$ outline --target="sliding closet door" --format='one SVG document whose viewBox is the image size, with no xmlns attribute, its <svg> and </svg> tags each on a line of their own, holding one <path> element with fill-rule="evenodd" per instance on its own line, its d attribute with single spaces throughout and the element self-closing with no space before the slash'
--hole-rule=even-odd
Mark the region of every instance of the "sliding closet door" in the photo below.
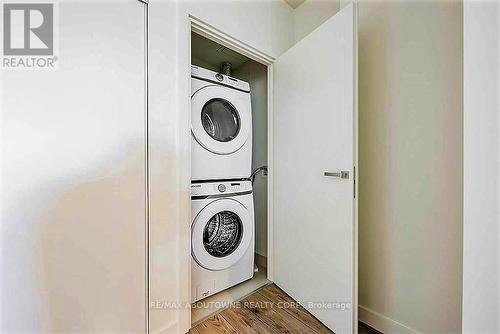
<svg viewBox="0 0 500 334">
<path fill-rule="evenodd" d="M 354 171 L 356 159 L 356 32 L 355 7 L 352 3 L 331 18 L 281 56 L 274 65 L 274 118 L 274 232 L 274 279 L 276 284 L 307 308 L 310 312 L 336 333 L 351 333 L 355 330 L 356 310 L 356 261 L 355 252 L 357 245 L 355 200 L 354 193 Z"/>
<path fill-rule="evenodd" d="M 2 214 L 1 221 L 2 322 L 0 332 L 92 332 L 97 333 L 144 332 L 146 328 L 146 162 L 145 55 L 145 4 L 137 0 L 85 1 L 57 1 L 52 6 L 53 21 L 55 66 L 51 68 L 1 69 L 1 146 L 2 150 L 1 199 Z M 34 34 L 44 43 L 51 29 L 30 33 L 31 43 L 44 47 Z M 42 16 L 48 21 L 49 12 L 30 12 L 31 27 L 38 25 Z M 18 17 L 27 8 L 17 8 L 12 17 Z"/>
</svg>

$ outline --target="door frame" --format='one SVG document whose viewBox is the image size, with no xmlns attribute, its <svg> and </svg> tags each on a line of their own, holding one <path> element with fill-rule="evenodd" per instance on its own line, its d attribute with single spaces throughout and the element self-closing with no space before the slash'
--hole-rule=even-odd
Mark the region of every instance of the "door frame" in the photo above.
<svg viewBox="0 0 500 334">
<path fill-rule="evenodd" d="M 274 192 L 273 186 L 274 168 L 274 138 L 273 134 L 274 124 L 274 88 L 273 65 L 276 59 L 262 51 L 222 31 L 193 15 L 188 14 L 188 27 L 180 37 L 187 41 L 187 55 L 191 55 L 191 31 L 196 33 L 244 55 L 257 62 L 267 66 L 267 132 L 268 138 L 267 143 L 268 147 L 267 156 L 268 164 L 267 187 L 268 192 L 267 207 L 267 277 L 270 281 L 274 281 L 274 223 L 273 206 Z M 354 210 L 353 219 L 353 229 L 354 233 L 353 248 L 353 295 L 352 299 L 354 304 L 358 306 L 358 210 L 359 184 L 357 176 L 359 172 L 358 147 L 359 142 L 358 127 L 358 31 L 357 23 L 359 14 L 355 3 L 355 11 L 354 44 L 354 72 L 355 76 L 354 99 L 353 131 L 354 135 L 354 191 L 353 206 Z M 358 307 L 353 308 L 353 333 L 358 334 Z M 187 125 L 189 129 L 191 119 L 191 105 L 188 101 Z M 191 77 L 191 67 L 186 65 L 184 74 L 187 79 Z M 188 285 L 192 284 L 190 274 Z M 189 165 L 191 162 L 191 157 L 189 152 Z M 189 196 L 190 188 L 185 192 Z M 189 312 L 189 322 L 191 322 L 191 317 Z M 191 176 L 189 167 L 189 179 Z"/>
</svg>

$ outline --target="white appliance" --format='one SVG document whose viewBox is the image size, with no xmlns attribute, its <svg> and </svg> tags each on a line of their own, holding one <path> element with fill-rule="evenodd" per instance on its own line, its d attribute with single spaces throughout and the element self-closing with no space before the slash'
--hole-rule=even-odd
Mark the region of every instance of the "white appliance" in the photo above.
<svg viewBox="0 0 500 334">
<path fill-rule="evenodd" d="M 250 94 L 250 87 L 248 83 L 225 75 L 192 65 L 191 93 L 192 157 L 191 180 L 236 179 L 248 178 L 251 173 L 252 151 L 252 118 Z"/>
<path fill-rule="evenodd" d="M 191 273 L 191 300 L 195 302 L 253 277 L 254 271 L 254 209 L 251 181 L 226 181 L 220 182 L 192 183 L 191 205 L 193 221 L 191 227 L 192 246 Z"/>
</svg>

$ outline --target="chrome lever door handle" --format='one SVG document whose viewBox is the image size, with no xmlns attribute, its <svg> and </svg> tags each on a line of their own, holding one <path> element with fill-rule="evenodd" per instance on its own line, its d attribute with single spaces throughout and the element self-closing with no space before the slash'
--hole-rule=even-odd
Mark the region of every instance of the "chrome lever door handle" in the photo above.
<svg viewBox="0 0 500 334">
<path fill-rule="evenodd" d="M 349 179 L 349 171 L 341 171 L 337 172 L 325 171 L 324 174 L 324 176 L 329 177 L 338 177 L 342 179 Z"/>
</svg>

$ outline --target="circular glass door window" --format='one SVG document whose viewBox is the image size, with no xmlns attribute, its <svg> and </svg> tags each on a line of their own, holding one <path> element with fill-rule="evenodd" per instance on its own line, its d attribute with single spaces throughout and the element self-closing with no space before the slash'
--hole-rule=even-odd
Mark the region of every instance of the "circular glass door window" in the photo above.
<svg viewBox="0 0 500 334">
<path fill-rule="evenodd" d="M 206 224 L 203 233 L 203 244 L 206 251 L 211 255 L 219 258 L 227 256 L 234 252 L 240 244 L 243 233 L 243 226 L 241 220 L 238 215 L 230 211 L 221 211 L 213 216 Z"/>
<path fill-rule="evenodd" d="M 237 111 L 233 105 L 224 99 L 216 98 L 217 99 L 212 99 L 205 103 L 202 109 L 201 116 L 202 125 L 207 133 L 214 139 L 220 142 L 226 142 L 230 141 L 236 137 L 240 130 L 240 119 Z"/>
</svg>

